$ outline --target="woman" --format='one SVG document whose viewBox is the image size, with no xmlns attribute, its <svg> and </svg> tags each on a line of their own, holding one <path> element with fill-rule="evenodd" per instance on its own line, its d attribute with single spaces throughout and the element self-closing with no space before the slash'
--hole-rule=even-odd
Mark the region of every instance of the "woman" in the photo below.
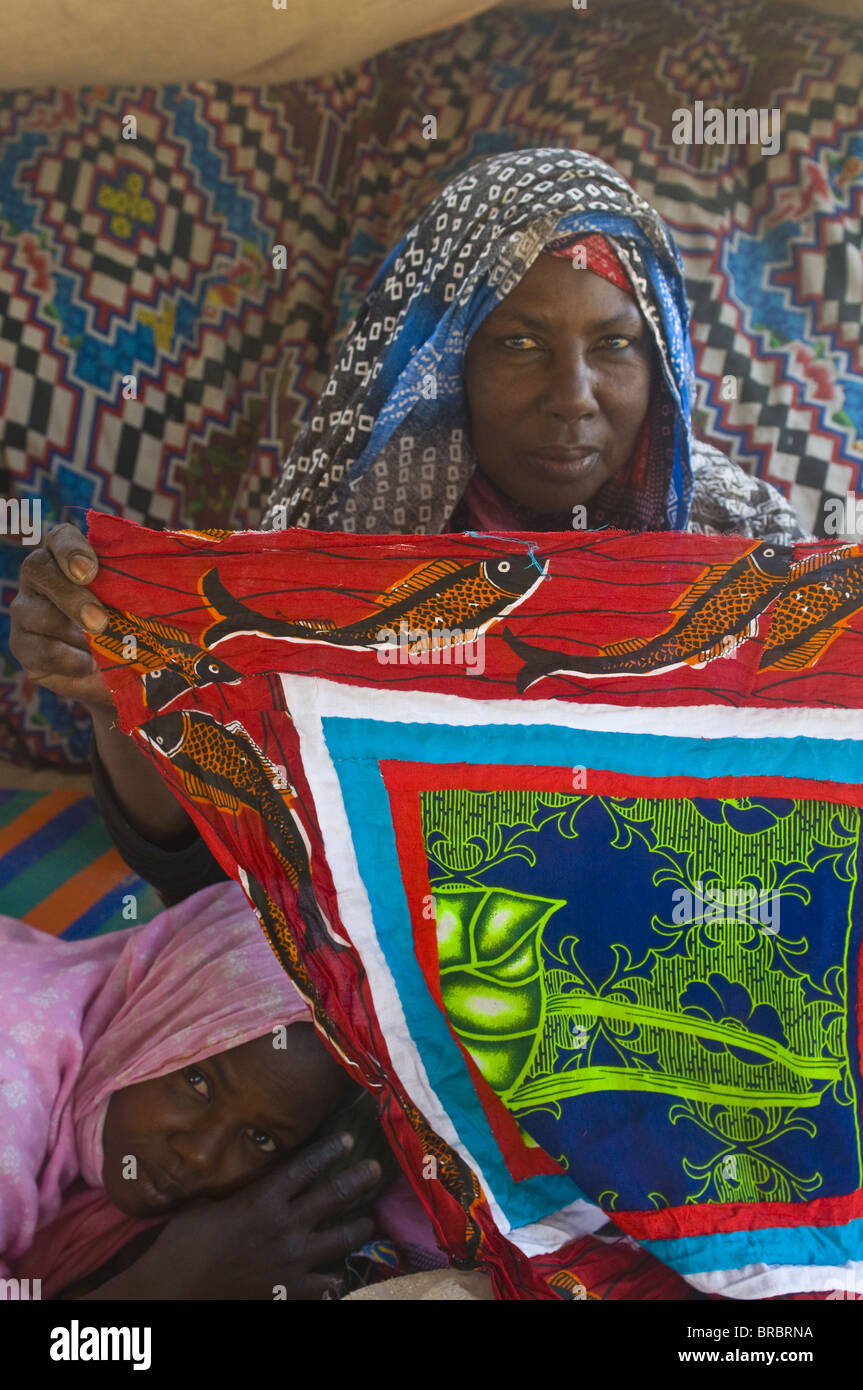
<svg viewBox="0 0 863 1390">
<path fill-rule="evenodd" d="M 775 489 L 692 437 L 690 416 L 695 384 L 682 263 L 659 215 L 607 164 L 577 150 L 539 148 L 482 159 L 446 186 L 382 264 L 355 318 L 316 411 L 294 443 L 273 492 L 264 525 L 413 533 L 453 530 L 561 530 L 575 526 L 733 533 L 785 543 L 806 538 L 788 504 Z M 94 713 L 93 777 L 100 808 L 123 858 L 170 903 L 225 876 L 194 827 L 145 755 L 113 727 L 113 710 L 90 657 L 82 627 L 98 630 L 103 610 L 84 587 L 96 575 L 97 557 L 73 526 L 62 526 L 25 561 L 12 611 L 12 650 L 34 680 L 88 704 Z"/>
<path fill-rule="evenodd" d="M 345 530 L 439 532 L 482 517 L 490 496 L 511 517 L 539 529 L 570 529 L 574 505 L 586 505 L 586 526 L 734 533 L 785 542 L 804 536 L 790 507 L 773 487 L 749 476 L 715 449 L 693 441 L 690 418 L 695 382 L 682 263 L 670 234 L 658 214 L 607 164 L 578 150 L 536 149 L 494 156 L 472 166 L 444 189 L 385 260 L 362 303 L 315 413 L 289 452 L 263 523 Z M 565 448 L 582 452 L 581 458 L 537 461 L 536 450 Z M 525 338 L 530 326 L 534 348 L 506 350 L 506 338 Z M 590 272 L 572 273 L 572 258 Z"/>
<path fill-rule="evenodd" d="M 334 1164 L 346 1158 L 353 1137 L 336 1131 L 309 1148 L 309 1141 L 355 1089 L 318 1039 L 306 1005 L 284 973 L 236 882 L 215 885 L 137 929 L 78 942 L 59 941 L 8 917 L 0 917 L 4 980 L 0 1028 L 0 1275 L 41 1280 L 42 1296 L 118 1298 L 274 1298 L 321 1298 L 344 1257 L 367 1241 L 373 1223 L 348 1210 L 380 1179 L 381 1165 L 367 1160 L 335 1174 Z"/>
</svg>

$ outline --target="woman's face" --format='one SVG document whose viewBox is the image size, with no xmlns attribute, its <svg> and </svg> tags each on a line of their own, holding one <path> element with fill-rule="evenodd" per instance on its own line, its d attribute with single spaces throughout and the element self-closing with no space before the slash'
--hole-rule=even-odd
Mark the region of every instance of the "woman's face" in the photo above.
<svg viewBox="0 0 863 1390">
<path fill-rule="evenodd" d="M 280 1035 L 286 1047 L 275 1047 L 272 1033 L 174 1072 L 118 1090 L 110 1098 L 103 1134 L 103 1180 L 108 1197 L 125 1213 L 143 1218 L 167 1214 L 194 1197 L 225 1197 L 273 1165 L 311 1137 L 344 1094 L 345 1074 L 320 1043 L 311 1024 L 293 1024 Z"/>
<path fill-rule="evenodd" d="M 568 511 L 589 501 L 604 483 L 628 463 L 650 400 L 653 351 L 649 331 L 632 297 L 589 270 L 575 270 L 568 259 L 541 253 L 513 291 L 488 315 L 467 346 L 465 380 L 477 464 L 508 496 L 538 512 Z M 536 457 L 534 450 L 569 448 L 571 457 L 559 459 Z"/>
</svg>

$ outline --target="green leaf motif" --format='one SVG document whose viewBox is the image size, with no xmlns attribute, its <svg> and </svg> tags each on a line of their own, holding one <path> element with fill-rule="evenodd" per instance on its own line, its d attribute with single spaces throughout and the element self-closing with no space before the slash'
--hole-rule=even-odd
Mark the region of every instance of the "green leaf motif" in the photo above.
<svg viewBox="0 0 863 1390">
<path fill-rule="evenodd" d="M 474 1060 L 485 1080 L 504 1102 L 528 1071 L 543 1032 L 546 1010 L 546 994 L 540 950 L 542 930 L 552 914 L 566 902 L 497 888 L 454 886 L 440 888 L 434 893 L 442 1000 L 451 1026 Z"/>
</svg>

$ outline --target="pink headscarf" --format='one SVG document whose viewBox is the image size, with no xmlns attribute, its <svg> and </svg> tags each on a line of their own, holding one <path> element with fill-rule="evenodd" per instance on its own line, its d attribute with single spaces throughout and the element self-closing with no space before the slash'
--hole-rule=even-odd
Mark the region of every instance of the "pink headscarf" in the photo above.
<svg viewBox="0 0 863 1390">
<path fill-rule="evenodd" d="M 126 1216 L 109 1200 L 102 1186 L 102 1134 L 110 1095 L 118 1089 L 156 1077 L 259 1037 L 278 1025 L 311 1020 L 310 1012 L 269 946 L 239 884 L 232 881 L 211 886 L 139 927 L 75 943 L 57 939 L 0 914 L 0 953 L 3 981 L 0 997 L 0 1273 L 41 1279 L 44 1298 L 98 1267 L 137 1232 L 154 1223 Z"/>
</svg>

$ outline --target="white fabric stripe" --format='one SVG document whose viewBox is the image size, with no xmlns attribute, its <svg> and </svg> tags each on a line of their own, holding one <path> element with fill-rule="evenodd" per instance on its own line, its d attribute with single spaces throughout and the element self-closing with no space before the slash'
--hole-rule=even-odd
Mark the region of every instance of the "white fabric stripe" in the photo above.
<svg viewBox="0 0 863 1390">
<path fill-rule="evenodd" d="M 315 680 L 314 707 L 323 719 L 328 716 L 394 722 L 444 724 L 462 726 L 480 723 L 529 725 L 544 724 L 595 731 L 639 733 L 687 738 L 789 739 L 798 737 L 863 740 L 863 722 L 854 710 L 809 708 L 755 709 L 721 705 L 676 707 L 630 707 L 587 703 L 569 704 L 556 700 L 478 699 L 423 691 L 385 690 L 357 687 L 310 677 L 282 676 L 283 683 L 293 691 Z"/>
<path fill-rule="evenodd" d="M 578 1199 L 566 1207 L 535 1223 L 512 1229 L 508 1232 L 508 1239 L 529 1257 L 552 1253 L 569 1242 L 582 1236 L 591 1234 L 607 1224 L 611 1217 L 598 1206 L 583 1199 Z"/>
<path fill-rule="evenodd" d="M 703 1293 L 718 1293 L 734 1299 L 763 1299 L 791 1293 L 807 1293 L 839 1290 L 863 1295 L 863 1262 L 848 1262 L 843 1266 L 819 1266 L 754 1264 L 733 1270 L 718 1270 L 706 1273 L 693 1273 L 685 1276 L 688 1283 Z"/>
</svg>

